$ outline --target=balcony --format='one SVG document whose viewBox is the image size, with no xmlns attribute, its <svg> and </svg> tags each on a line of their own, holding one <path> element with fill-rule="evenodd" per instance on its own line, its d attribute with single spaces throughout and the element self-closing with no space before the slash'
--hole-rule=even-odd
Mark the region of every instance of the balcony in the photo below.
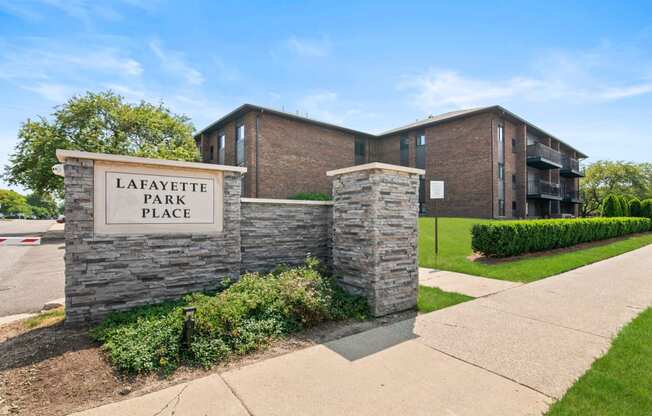
<svg viewBox="0 0 652 416">
<path fill-rule="evenodd" d="M 561 191 L 562 200 L 565 202 L 575 203 L 577 204 L 582 203 L 581 197 L 579 192 L 578 190 L 568 189 L 566 187 L 562 186 Z"/>
<path fill-rule="evenodd" d="M 562 200 L 559 184 L 541 180 L 535 180 L 533 181 L 528 181 L 528 190 L 527 197 L 529 198 L 540 199 L 555 200 L 559 201 Z"/>
<path fill-rule="evenodd" d="M 562 156 L 562 166 L 560 170 L 560 175 L 567 177 L 582 177 L 585 176 L 581 173 L 579 161 L 575 159 L 568 156 Z"/>
<path fill-rule="evenodd" d="M 540 143 L 536 143 L 527 146 L 527 165 L 542 169 L 558 169 L 562 167 L 562 156 L 560 152 L 553 149 Z"/>
</svg>

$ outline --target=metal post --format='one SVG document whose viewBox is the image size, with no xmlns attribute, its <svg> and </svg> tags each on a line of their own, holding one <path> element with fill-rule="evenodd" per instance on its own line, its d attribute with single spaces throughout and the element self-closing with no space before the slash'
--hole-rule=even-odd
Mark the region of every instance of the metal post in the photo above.
<svg viewBox="0 0 652 416">
<path fill-rule="evenodd" d="M 437 256 L 439 251 L 438 246 L 438 218 L 436 210 L 436 200 L 433 200 L 433 208 L 435 215 L 435 252 Z"/>
</svg>

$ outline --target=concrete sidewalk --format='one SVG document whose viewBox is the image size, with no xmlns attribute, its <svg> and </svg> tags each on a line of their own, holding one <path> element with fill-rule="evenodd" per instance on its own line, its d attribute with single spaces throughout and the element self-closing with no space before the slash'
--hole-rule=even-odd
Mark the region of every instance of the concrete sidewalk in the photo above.
<svg viewBox="0 0 652 416">
<path fill-rule="evenodd" d="M 200 414 L 205 415 L 388 415 L 399 414 L 422 415 L 539 415 L 590 367 L 591 363 L 608 349 L 612 338 L 620 328 L 652 303 L 652 245 L 635 251 L 563 274 L 404 321 L 209 377 L 140 397 L 80 413 L 86 416 L 117 414 L 144 415 Z"/>
<path fill-rule="evenodd" d="M 419 284 L 424 286 L 435 287 L 448 292 L 455 292 L 474 297 L 482 297 L 517 287 L 524 283 L 506 281 L 470 275 L 461 273 L 423 268 L 419 268 Z"/>
</svg>

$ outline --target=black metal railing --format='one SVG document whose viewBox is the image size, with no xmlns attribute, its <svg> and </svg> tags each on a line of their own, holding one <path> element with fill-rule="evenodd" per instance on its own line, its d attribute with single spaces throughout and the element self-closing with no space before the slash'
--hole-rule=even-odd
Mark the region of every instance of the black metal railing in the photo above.
<svg viewBox="0 0 652 416">
<path fill-rule="evenodd" d="M 534 180 L 528 181 L 528 195 L 543 195 L 560 196 L 561 193 L 559 184 L 537 179 L 538 180 Z"/>
<path fill-rule="evenodd" d="M 570 188 L 566 186 L 562 185 L 561 188 L 561 195 L 564 201 L 577 202 L 581 201 L 581 198 L 580 193 L 578 190 Z"/>
<path fill-rule="evenodd" d="M 561 165 L 562 161 L 562 156 L 560 152 L 547 146 L 540 143 L 536 143 L 527 146 L 527 158 L 540 158 Z"/>
<path fill-rule="evenodd" d="M 573 158 L 569 156 L 563 156 L 562 159 L 562 169 L 577 172 L 581 171 L 580 170 L 580 165 L 578 160 Z"/>
</svg>

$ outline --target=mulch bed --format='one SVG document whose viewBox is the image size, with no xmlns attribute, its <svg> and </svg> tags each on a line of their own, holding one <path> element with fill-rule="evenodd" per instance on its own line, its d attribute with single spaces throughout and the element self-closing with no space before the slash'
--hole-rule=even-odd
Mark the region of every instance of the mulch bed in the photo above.
<svg viewBox="0 0 652 416">
<path fill-rule="evenodd" d="M 646 233 L 636 233 L 614 238 L 585 243 L 581 243 L 573 246 L 536 252 L 526 253 L 521 255 L 501 258 L 487 257 L 478 253 L 474 253 L 467 257 L 468 260 L 490 265 L 517 261 L 532 258 L 561 254 L 606 245 L 634 237 L 652 234 L 648 232 Z"/>
<path fill-rule="evenodd" d="M 209 370 L 183 367 L 167 378 L 160 375 L 136 376 L 125 376 L 115 372 L 106 360 L 99 346 L 90 339 L 86 329 L 65 327 L 61 322 L 28 330 L 21 322 L 0 326 L 0 411 L 0 415 L 22 415 L 59 416 L 140 395 L 213 373 L 219 373 L 293 351 L 413 317 L 415 312 L 406 312 L 379 319 L 364 321 L 349 321 L 328 323 L 273 343 L 263 351 L 232 359 Z"/>
</svg>

